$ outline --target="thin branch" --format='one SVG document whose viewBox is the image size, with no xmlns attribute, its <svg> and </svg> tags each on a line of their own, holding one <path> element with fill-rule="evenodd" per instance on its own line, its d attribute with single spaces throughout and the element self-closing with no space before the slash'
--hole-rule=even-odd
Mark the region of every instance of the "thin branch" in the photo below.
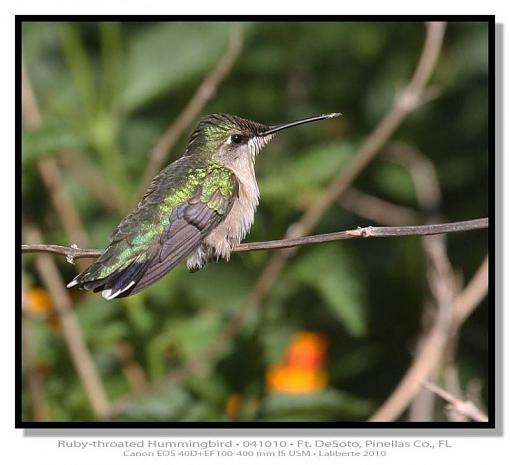
<svg viewBox="0 0 510 465">
<path fill-rule="evenodd" d="M 338 200 L 339 205 L 361 217 L 371 220 L 383 225 L 395 226 L 400 225 L 414 225 L 420 223 L 421 216 L 419 212 L 407 207 L 402 206 L 360 191 L 351 187 Z"/>
<path fill-rule="evenodd" d="M 441 194 L 439 182 L 435 167 L 430 159 L 414 146 L 401 142 L 391 142 L 384 150 L 383 158 L 388 161 L 398 164 L 408 170 L 412 179 L 418 203 L 425 214 L 432 214 L 439 209 L 441 198 Z"/>
<path fill-rule="evenodd" d="M 481 265 L 472 279 L 458 298 L 455 308 L 455 323 L 460 326 L 465 321 L 486 295 L 488 288 L 488 267 L 489 263 L 488 256 L 486 256 Z"/>
<path fill-rule="evenodd" d="M 179 115 L 172 124 L 168 128 L 155 146 L 151 154 L 147 167 L 140 184 L 139 195 L 146 189 L 152 179 L 161 168 L 168 154 L 180 137 L 214 95 L 218 87 L 230 72 L 242 49 L 242 32 L 239 26 L 233 26 L 230 32 L 229 44 L 225 53 L 219 61 L 214 70 L 209 74 L 205 78 L 199 86 L 193 96 Z"/>
<path fill-rule="evenodd" d="M 392 421 L 399 416 L 416 394 L 425 378 L 437 364 L 449 336 L 448 331 L 445 331 L 443 322 L 438 317 L 435 324 L 423 341 L 415 358 L 398 385 L 381 407 L 372 415 L 369 421 Z M 477 292 L 477 299 L 466 297 L 471 294 L 474 286 L 479 287 L 479 283 L 485 281 L 480 278 L 481 274 L 487 273 L 486 258 L 484 260 L 470 282 L 460 294 L 456 296 L 453 307 L 453 313 L 458 319 L 458 315 L 472 312 L 486 294 L 487 288 Z"/>
<path fill-rule="evenodd" d="M 64 339 L 68 347 L 71 358 L 77 371 L 95 416 L 100 419 L 105 418 L 110 409 L 110 405 L 103 384 L 94 364 L 92 357 L 85 342 L 84 337 L 72 308 L 72 302 L 59 270 L 51 256 L 43 255 L 36 258 L 36 267 L 41 280 L 51 296 L 61 323 Z M 31 241 L 41 241 L 40 231 L 34 227 L 26 227 L 27 239 Z"/>
<path fill-rule="evenodd" d="M 298 238 L 246 243 L 236 246 L 232 252 L 243 252 L 291 248 L 309 245 L 352 239 L 362 239 L 387 237 L 420 236 L 459 232 L 488 228 L 488 218 L 439 224 L 410 226 L 380 227 L 369 226 L 352 230 L 308 236 Z M 28 245 L 24 244 L 21 248 L 21 253 L 50 253 L 67 257 L 68 262 L 73 263 L 75 259 L 99 257 L 104 251 L 100 249 L 82 249 L 75 246 L 68 247 L 57 245 L 35 244 Z"/>
<path fill-rule="evenodd" d="M 449 403 L 449 407 L 458 413 L 477 422 L 488 422 L 488 417 L 472 402 L 468 400 L 464 401 L 457 398 L 449 392 L 442 388 L 425 380 L 422 384 L 425 389 L 427 389 L 440 397 Z"/>
</svg>

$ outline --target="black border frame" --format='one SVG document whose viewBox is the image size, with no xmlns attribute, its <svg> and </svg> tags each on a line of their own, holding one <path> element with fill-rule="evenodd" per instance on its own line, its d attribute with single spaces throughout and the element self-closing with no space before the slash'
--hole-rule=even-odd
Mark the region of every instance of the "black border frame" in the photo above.
<svg viewBox="0 0 510 465">
<path fill-rule="evenodd" d="M 492 430 L 496 429 L 496 412 L 495 408 L 496 390 L 495 380 L 496 360 L 496 337 L 495 318 L 496 306 L 495 283 L 495 198 L 496 194 L 495 163 L 496 158 L 495 89 L 495 61 L 496 57 L 495 40 L 495 15 L 345 15 L 320 15 L 314 16 L 304 15 L 272 16 L 256 15 L 252 16 L 242 15 L 221 16 L 203 15 L 160 15 L 15 15 L 15 122 L 16 126 L 15 177 L 15 198 L 16 204 L 15 227 L 15 300 L 16 304 L 15 335 L 15 428 L 52 429 L 68 428 L 73 429 L 173 429 L 184 430 L 208 428 L 211 432 L 220 430 L 267 429 L 275 430 L 302 429 L 356 429 L 361 431 L 365 429 L 393 429 L 410 430 L 419 429 L 465 431 L 476 429 Z M 22 118 L 21 105 L 21 78 L 22 72 L 21 57 L 22 23 L 40 21 L 78 21 L 82 22 L 115 21 L 129 22 L 140 21 L 163 21 L 270 21 L 275 22 L 290 21 L 343 22 L 347 21 L 360 22 L 398 21 L 417 22 L 440 20 L 451 22 L 484 22 L 488 24 L 488 117 L 489 185 L 488 208 L 489 218 L 488 241 L 489 263 L 489 289 L 488 293 L 489 323 L 488 345 L 489 349 L 488 370 L 488 411 L 489 421 L 485 423 L 479 422 L 454 423 L 450 422 L 330 422 L 326 421 L 294 422 L 224 422 L 217 421 L 205 422 L 157 422 L 107 421 L 39 422 L 22 420 L 22 351 L 21 300 L 22 291 L 21 280 L 22 266 L 21 179 L 22 166 L 21 157 Z"/>
</svg>

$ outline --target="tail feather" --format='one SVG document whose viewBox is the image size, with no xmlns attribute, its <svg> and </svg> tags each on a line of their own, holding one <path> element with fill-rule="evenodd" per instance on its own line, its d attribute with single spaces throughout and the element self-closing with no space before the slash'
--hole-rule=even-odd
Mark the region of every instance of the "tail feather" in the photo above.
<svg viewBox="0 0 510 465">
<path fill-rule="evenodd" d="M 78 286 L 83 289 L 95 292 L 102 292 L 102 295 L 105 299 L 110 300 L 120 296 L 127 291 L 138 282 L 146 271 L 150 263 L 151 259 L 146 259 L 142 261 L 135 260 L 122 269 L 114 271 L 106 277 L 97 279 L 93 277 L 95 273 L 91 273 L 89 269 L 81 273 L 72 280 L 68 285 L 68 287 Z"/>
</svg>

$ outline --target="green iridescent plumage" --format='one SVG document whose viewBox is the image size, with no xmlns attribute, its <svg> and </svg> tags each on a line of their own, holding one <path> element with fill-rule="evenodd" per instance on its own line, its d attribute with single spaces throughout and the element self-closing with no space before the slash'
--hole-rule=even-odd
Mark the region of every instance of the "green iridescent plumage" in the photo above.
<svg viewBox="0 0 510 465">
<path fill-rule="evenodd" d="M 142 263 L 149 260 L 155 244 L 170 225 L 172 213 L 178 206 L 196 197 L 206 206 L 221 216 L 225 215 L 236 187 L 236 181 L 231 171 L 217 163 L 213 157 L 188 157 L 180 159 L 168 166 L 154 179 L 142 200 L 135 209 L 119 224 L 110 237 L 110 244 L 101 258 L 76 278 L 85 282 L 105 279 L 113 273 L 124 269 L 134 262 Z"/>
</svg>

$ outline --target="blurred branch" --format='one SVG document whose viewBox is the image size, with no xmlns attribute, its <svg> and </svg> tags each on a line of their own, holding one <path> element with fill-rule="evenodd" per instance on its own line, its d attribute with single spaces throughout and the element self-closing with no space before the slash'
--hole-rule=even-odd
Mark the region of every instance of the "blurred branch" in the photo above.
<svg viewBox="0 0 510 465">
<path fill-rule="evenodd" d="M 433 305 L 427 307 L 424 316 L 433 318 L 432 328 L 424 330 L 417 347 L 417 353 L 413 362 L 407 372 L 387 400 L 372 417 L 371 421 L 390 421 L 396 419 L 411 403 L 410 417 L 412 421 L 431 421 L 434 408 L 434 399 L 429 391 L 420 389 L 421 382 L 431 376 L 436 378 L 441 359 L 449 352 L 454 353 L 449 348 L 453 343 L 459 323 L 457 312 L 460 305 L 464 305 L 459 299 L 467 299 L 472 311 L 479 301 L 470 298 L 473 286 L 478 287 L 480 273 L 487 272 L 487 268 L 482 264 L 470 283 L 459 296 L 455 275 L 447 254 L 444 237 L 424 237 L 423 246 L 428 259 L 428 277 L 429 285 L 434 301 Z M 408 170 L 412 178 L 418 202 L 423 213 L 432 220 L 437 220 L 440 208 L 441 192 L 435 168 L 431 161 L 417 149 L 405 143 L 391 143 L 385 151 L 385 158 L 401 165 Z M 452 356 L 449 368 L 450 374 L 457 375 Z M 487 287 L 483 291 L 476 293 L 485 295 Z M 456 393 L 459 385 L 455 384 Z M 457 379 L 451 376 L 447 379 Z M 450 382 L 450 388 L 455 387 Z"/>
<path fill-rule="evenodd" d="M 473 220 L 438 224 L 411 226 L 383 227 L 368 226 L 352 230 L 308 236 L 298 238 L 246 243 L 236 246 L 232 252 L 243 252 L 291 248 L 309 245 L 352 239 L 362 239 L 388 237 L 419 236 L 458 232 L 488 228 L 488 218 L 482 218 Z M 73 263 L 75 259 L 98 257 L 104 252 L 100 249 L 82 249 L 75 246 L 68 247 L 56 245 L 34 244 L 29 245 L 23 244 L 21 248 L 21 253 L 32 253 L 45 252 L 65 256 L 69 262 Z"/>
<path fill-rule="evenodd" d="M 464 397 L 460 383 L 456 360 L 457 356 L 457 346 L 458 338 L 461 326 L 476 306 L 486 294 L 488 286 L 488 256 L 486 256 L 482 264 L 468 286 L 466 288 L 461 302 L 457 305 L 448 340 L 443 353 L 443 365 L 442 370 L 443 384 L 446 390 L 458 397 Z M 465 416 L 461 415 L 456 410 L 452 409 L 448 411 L 448 415 L 451 421 L 465 421 Z"/>
<path fill-rule="evenodd" d="M 477 422 L 488 422 L 488 417 L 482 412 L 469 400 L 464 401 L 457 398 L 449 392 L 438 386 L 426 381 L 422 382 L 422 386 L 437 395 L 449 403 L 449 407 L 458 413 Z"/>
<path fill-rule="evenodd" d="M 199 86 L 193 96 L 178 116 L 161 137 L 155 146 L 152 152 L 145 172 L 142 178 L 138 194 L 141 195 L 147 187 L 152 179 L 158 172 L 161 168 L 169 152 L 184 132 L 214 95 L 218 87 L 230 72 L 241 51 L 243 39 L 240 26 L 233 26 L 230 32 L 229 43 L 226 51 L 210 74 L 208 74 Z"/>
<path fill-rule="evenodd" d="M 444 238 L 440 237 L 424 238 L 424 248 L 429 258 L 429 282 L 437 308 L 428 308 L 425 313 L 425 317 L 430 317 L 428 309 L 436 312 L 433 318 L 446 335 L 443 346 L 434 353 L 431 341 L 438 341 L 431 336 L 438 336 L 427 328 L 418 345 L 418 354 L 413 365 L 385 404 L 387 409 L 374 416 L 372 420 L 389 420 L 397 418 L 407 405 L 412 401 L 410 416 L 412 421 L 431 421 L 434 404 L 431 391 L 421 390 L 419 384 L 409 374 L 414 373 L 423 379 L 427 376 L 436 376 L 441 357 L 445 358 L 444 374 L 446 383 L 452 391 L 456 385 L 455 392 L 460 392 L 457 380 L 452 347 L 455 346 L 456 334 L 463 321 L 464 312 L 472 312 L 487 291 L 488 281 L 488 264 L 486 258 L 469 284 L 458 297 L 454 306 L 452 301 L 457 291 L 456 279 L 445 249 Z M 410 172 L 416 192 L 417 200 L 424 215 L 436 219 L 440 206 L 441 193 L 434 165 L 427 157 L 414 147 L 404 143 L 393 142 L 384 150 L 384 157 L 388 160 L 399 164 Z M 343 205 L 359 215 L 379 221 L 383 224 L 391 223 L 393 216 L 399 217 L 401 207 L 392 204 L 384 205 L 385 201 L 357 192 Z M 458 420 L 459 416 L 452 410 L 451 417 Z M 413 366 L 421 367 L 422 372 L 412 370 Z"/>
<path fill-rule="evenodd" d="M 110 407 L 103 384 L 94 364 L 92 357 L 87 347 L 76 317 L 72 310 L 72 303 L 68 291 L 57 267 L 52 257 L 48 255 L 43 255 L 36 258 L 36 268 L 41 280 L 51 296 L 61 323 L 64 339 L 68 347 L 71 358 L 77 371 L 95 416 L 100 419 L 105 418 Z M 42 240 L 40 231 L 35 227 L 26 227 L 25 231 L 28 240 L 37 242 Z"/>
<path fill-rule="evenodd" d="M 423 315 L 423 330 L 416 345 L 418 351 L 421 346 L 427 339 L 431 323 L 442 316 L 448 319 L 449 325 L 453 321 L 452 314 L 452 303 L 459 290 L 456 281 L 456 277 L 446 251 L 446 239 L 440 236 L 432 238 L 423 238 L 423 248 L 428 258 L 427 267 L 428 280 L 433 300 L 425 303 Z M 440 218 L 441 200 L 442 196 L 435 166 L 429 158 L 414 146 L 401 142 L 391 142 L 386 147 L 382 155 L 388 161 L 398 164 L 408 171 L 413 183 L 417 202 L 423 217 L 427 218 L 429 223 L 437 222 Z M 429 390 L 419 389 L 411 402 L 409 410 L 409 421 L 433 421 L 436 397 Z M 436 380 L 440 373 L 440 361 L 444 354 L 447 344 L 440 357 L 428 374 L 429 380 Z"/>
<path fill-rule="evenodd" d="M 93 69 L 80 31 L 79 23 L 73 22 L 67 22 L 59 25 L 59 30 L 62 48 L 69 68 L 73 78 L 77 91 L 85 112 L 89 117 L 97 111 L 98 103 L 98 95 L 97 95 Z"/>
<path fill-rule="evenodd" d="M 455 324 L 461 326 L 464 322 L 486 295 L 488 287 L 488 256 L 486 256 L 481 265 L 470 282 L 464 289 L 464 290 L 458 297 L 456 301 L 455 312 Z"/>
<path fill-rule="evenodd" d="M 414 225 L 420 222 L 421 216 L 418 212 L 410 208 L 398 205 L 388 201 L 365 193 L 351 187 L 339 198 L 338 203 L 344 208 L 355 213 L 356 215 L 384 225 Z"/>
<path fill-rule="evenodd" d="M 120 203 L 117 192 L 112 188 L 110 183 L 101 170 L 91 163 L 77 151 L 65 151 L 58 154 L 58 159 L 60 163 L 70 174 L 76 182 L 80 184 L 106 208 L 117 213 L 120 209 Z"/>
<path fill-rule="evenodd" d="M 441 193 L 438 179 L 434 165 L 430 159 L 415 147 L 409 144 L 401 142 L 391 142 L 384 150 L 384 158 L 389 161 L 400 165 L 408 170 L 412 179 L 418 203 L 423 213 L 428 216 L 436 214 L 441 202 Z"/>
<path fill-rule="evenodd" d="M 65 230 L 66 234 L 71 242 L 77 242 L 88 245 L 88 237 L 79 215 L 70 196 L 62 186 L 63 185 L 59 168 L 53 157 L 45 157 L 37 163 L 39 172 L 44 184 L 50 195 L 51 200 L 60 222 Z M 37 101 L 28 74 L 23 64 L 22 71 L 22 114 L 25 125 L 32 130 L 41 125 L 41 116 Z"/>
<path fill-rule="evenodd" d="M 442 353 L 445 344 L 448 338 L 448 333 L 451 323 L 438 312 L 434 325 L 420 346 L 417 355 L 398 385 L 381 407 L 373 414 L 369 421 L 393 421 L 401 414 L 417 393 L 421 384 L 436 365 Z M 471 281 L 455 299 L 453 306 L 453 317 L 458 319 L 460 314 L 470 314 L 477 306 L 486 294 L 488 279 L 481 279 L 481 275 L 486 275 L 488 271 L 485 258 Z"/>
</svg>

